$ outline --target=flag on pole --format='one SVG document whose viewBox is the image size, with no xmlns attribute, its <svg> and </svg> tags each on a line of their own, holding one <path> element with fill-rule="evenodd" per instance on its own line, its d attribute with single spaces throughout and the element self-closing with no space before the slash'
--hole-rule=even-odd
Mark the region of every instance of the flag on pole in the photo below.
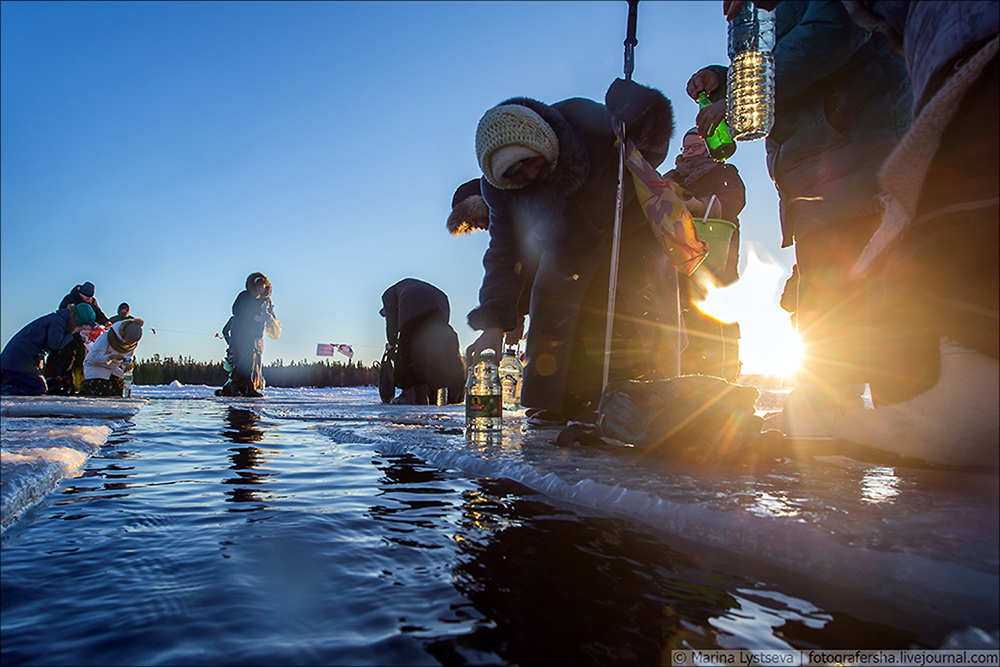
<svg viewBox="0 0 1000 667">
<path fill-rule="evenodd" d="M 317 356 L 334 356 L 334 354 L 338 352 L 351 359 L 353 359 L 353 350 L 350 345 L 342 344 L 321 344 L 323 343 L 317 345 Z"/>
<path fill-rule="evenodd" d="M 637 197 L 650 225 L 660 240 L 665 251 L 680 271 L 687 275 L 692 275 L 709 254 L 709 244 L 699 237 L 691 215 L 682 202 L 678 185 L 672 180 L 664 180 L 645 159 L 631 140 L 626 137 L 626 164 L 632 175 Z M 622 137 L 618 136 L 619 144 Z"/>
</svg>

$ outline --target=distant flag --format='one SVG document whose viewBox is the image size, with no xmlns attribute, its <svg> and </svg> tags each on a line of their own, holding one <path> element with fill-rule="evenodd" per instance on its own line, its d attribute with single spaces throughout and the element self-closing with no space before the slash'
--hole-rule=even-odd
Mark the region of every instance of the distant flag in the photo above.
<svg viewBox="0 0 1000 667">
<path fill-rule="evenodd" d="M 342 344 L 321 344 L 323 343 L 317 345 L 317 356 L 332 356 L 337 352 L 338 352 L 351 359 L 353 359 L 353 350 L 350 345 Z"/>
</svg>

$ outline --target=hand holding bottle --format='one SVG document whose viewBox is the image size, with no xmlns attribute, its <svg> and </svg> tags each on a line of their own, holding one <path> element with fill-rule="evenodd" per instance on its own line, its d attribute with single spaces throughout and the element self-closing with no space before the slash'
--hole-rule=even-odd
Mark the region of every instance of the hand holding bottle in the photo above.
<svg viewBox="0 0 1000 667">
<path fill-rule="evenodd" d="M 481 353 L 486 350 L 492 350 L 495 352 L 503 349 L 502 345 L 503 341 L 503 331 L 499 328 L 494 327 L 485 329 L 475 341 L 467 348 L 466 355 L 466 366 L 470 368 L 479 362 L 479 358 Z"/>
<path fill-rule="evenodd" d="M 686 92 L 693 100 L 697 100 L 699 93 L 703 91 L 709 95 L 721 86 L 721 80 L 718 74 L 714 71 L 710 69 L 701 69 L 690 77 L 686 85 Z"/>
</svg>

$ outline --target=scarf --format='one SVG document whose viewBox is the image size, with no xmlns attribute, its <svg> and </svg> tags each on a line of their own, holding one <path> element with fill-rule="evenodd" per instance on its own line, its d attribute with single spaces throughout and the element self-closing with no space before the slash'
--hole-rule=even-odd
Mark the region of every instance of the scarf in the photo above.
<svg viewBox="0 0 1000 667">
<path fill-rule="evenodd" d="M 882 196 L 883 210 L 881 223 L 850 273 L 851 280 L 861 278 L 868 272 L 875 260 L 894 244 L 912 223 L 924 181 L 944 134 L 956 111 L 965 92 L 975 84 L 984 68 L 998 52 L 998 38 L 994 37 L 950 77 L 920 112 L 907 133 L 885 161 L 879 172 L 879 180 L 886 194 Z M 996 205 L 996 199 L 957 205 L 967 208 Z M 933 217 L 944 212 L 938 211 L 928 215 Z"/>
<path fill-rule="evenodd" d="M 116 351 L 123 354 L 127 354 L 132 351 L 137 347 L 138 341 L 127 343 L 120 338 L 112 328 L 107 331 L 108 340 L 112 348 Z"/>
<path fill-rule="evenodd" d="M 671 178 L 684 187 L 689 183 L 693 183 L 707 174 L 717 167 L 720 163 L 711 158 L 708 154 L 703 154 L 690 157 L 679 156 L 674 169 L 664 175 L 665 180 Z"/>
</svg>

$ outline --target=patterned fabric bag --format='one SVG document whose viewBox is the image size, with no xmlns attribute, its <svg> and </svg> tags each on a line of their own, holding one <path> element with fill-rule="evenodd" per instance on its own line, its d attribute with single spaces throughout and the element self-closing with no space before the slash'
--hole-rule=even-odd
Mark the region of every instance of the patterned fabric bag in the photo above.
<svg viewBox="0 0 1000 667">
<path fill-rule="evenodd" d="M 626 165 L 632 176 L 638 198 L 647 219 L 655 234 L 660 240 L 667 255 L 680 271 L 689 276 L 697 269 L 709 254 L 709 244 L 698 236 L 691 214 L 683 204 L 679 186 L 673 180 L 665 180 L 646 160 L 631 140 L 626 138 Z M 621 141 L 621 135 L 616 128 L 617 146 Z"/>
</svg>

